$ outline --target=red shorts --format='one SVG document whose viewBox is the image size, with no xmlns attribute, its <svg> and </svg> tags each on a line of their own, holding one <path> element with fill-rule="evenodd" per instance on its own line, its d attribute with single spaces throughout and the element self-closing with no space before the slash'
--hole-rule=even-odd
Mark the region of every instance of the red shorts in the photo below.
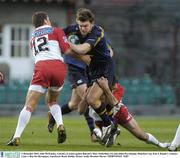
<svg viewBox="0 0 180 158">
<path fill-rule="evenodd" d="M 31 83 L 31 85 L 41 85 L 41 86 L 46 88 L 49 87 L 61 87 L 64 83 L 65 78 L 66 74 L 66 66 L 62 61 L 58 60 L 47 60 L 43 61 L 40 61 L 35 64 L 34 72 L 33 77 Z"/>
<path fill-rule="evenodd" d="M 118 103 L 122 98 L 124 94 L 124 88 L 118 83 L 116 83 L 114 87 L 113 93 L 114 97 L 118 100 Z"/>
<path fill-rule="evenodd" d="M 127 107 L 124 105 L 122 105 L 119 111 L 115 114 L 113 118 L 114 118 L 114 120 L 117 124 L 122 125 L 128 123 L 133 117 L 132 116 L 128 111 Z M 102 128 L 104 126 L 103 121 L 95 121 L 95 124 L 100 128 Z"/>
<path fill-rule="evenodd" d="M 114 116 L 114 121 L 121 125 L 128 123 L 132 118 L 132 116 L 128 111 L 127 107 L 123 105 L 122 105 L 120 109 Z"/>
</svg>

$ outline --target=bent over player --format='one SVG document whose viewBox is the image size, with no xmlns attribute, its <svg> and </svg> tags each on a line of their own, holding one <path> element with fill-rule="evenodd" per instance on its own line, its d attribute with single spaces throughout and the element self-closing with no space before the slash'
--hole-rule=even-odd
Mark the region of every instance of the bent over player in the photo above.
<svg viewBox="0 0 180 158">
<path fill-rule="evenodd" d="M 118 124 L 122 126 L 135 136 L 137 138 L 148 143 L 149 143 L 153 144 L 162 148 L 166 148 L 171 144 L 167 143 L 162 143 L 157 140 L 152 134 L 144 132 L 139 126 L 135 119 L 134 118 L 128 111 L 127 107 L 123 104 L 121 100 L 123 95 L 124 91 L 122 87 L 119 83 L 115 83 L 113 91 L 113 93 L 112 94 L 108 86 L 108 80 L 103 77 L 97 80 L 100 86 L 104 91 L 108 99 L 111 106 L 115 106 L 111 108 L 113 109 L 114 107 L 113 116 L 115 124 Z M 93 110 L 91 108 L 90 112 L 90 116 L 93 118 L 94 118 L 96 124 L 101 128 L 102 124 L 102 122 L 101 120 Z M 114 141 L 116 140 L 112 139 L 112 141 Z M 114 142 L 112 142 L 113 145 Z"/>
</svg>

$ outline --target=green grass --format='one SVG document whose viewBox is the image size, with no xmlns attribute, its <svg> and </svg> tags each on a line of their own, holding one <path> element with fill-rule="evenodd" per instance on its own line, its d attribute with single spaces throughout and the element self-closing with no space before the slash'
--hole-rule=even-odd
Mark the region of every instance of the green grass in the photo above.
<svg viewBox="0 0 180 158">
<path fill-rule="evenodd" d="M 13 117 L 0 117 L 0 151 L 166 151 L 168 150 L 158 148 L 158 147 L 145 143 L 139 140 L 132 136 L 129 132 L 122 128 L 121 134 L 116 141 L 120 143 L 120 145 L 115 145 L 111 148 L 107 148 L 97 143 L 92 143 L 90 139 L 90 135 L 87 127 L 83 117 L 79 116 L 65 116 L 64 119 L 64 123 L 66 127 L 67 135 L 67 139 L 65 143 L 61 144 L 57 144 L 56 139 L 57 134 L 55 129 L 52 134 L 48 133 L 47 128 L 47 118 L 43 117 L 32 117 L 30 122 L 23 133 L 21 138 L 21 142 L 20 146 L 16 147 L 6 146 L 5 143 L 9 140 L 15 129 L 17 121 L 17 118 Z M 179 118 L 156 118 L 136 117 L 137 120 L 141 128 L 145 131 L 151 133 L 155 136 L 161 141 L 171 141 L 174 136 L 175 131 L 177 126 L 179 122 Z"/>
</svg>

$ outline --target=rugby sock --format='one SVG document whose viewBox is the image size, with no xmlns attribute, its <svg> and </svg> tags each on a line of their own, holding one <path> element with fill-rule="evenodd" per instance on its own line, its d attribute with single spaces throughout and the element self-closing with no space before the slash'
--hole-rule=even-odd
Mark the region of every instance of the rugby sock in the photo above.
<svg viewBox="0 0 180 158">
<path fill-rule="evenodd" d="M 88 125 L 90 132 L 92 133 L 95 127 L 94 126 L 94 122 L 93 117 L 92 119 L 89 115 L 89 108 L 87 108 L 86 113 L 85 111 L 84 116 Z"/>
<path fill-rule="evenodd" d="M 61 107 L 62 113 L 62 115 L 69 113 L 72 111 L 69 107 L 68 103 L 66 104 Z"/>
<path fill-rule="evenodd" d="M 49 119 L 49 124 L 55 124 L 56 122 L 52 115 L 50 111 L 48 113 L 50 112 Z"/>
<path fill-rule="evenodd" d="M 180 144 L 180 123 L 178 127 L 179 128 L 177 128 L 175 136 L 172 142 L 171 143 L 172 146 L 176 146 L 176 149 Z"/>
<path fill-rule="evenodd" d="M 49 107 L 52 115 L 56 122 L 57 126 L 57 128 L 60 127 L 58 126 L 63 124 L 61 109 L 59 105 L 57 104 L 53 104 L 55 105 L 49 106 Z"/>
<path fill-rule="evenodd" d="M 111 105 L 107 104 L 106 107 L 107 113 L 111 120 L 113 121 L 113 117 L 112 119 L 113 113 L 113 107 Z"/>
<path fill-rule="evenodd" d="M 111 121 L 108 115 L 107 116 L 107 112 L 105 106 L 101 105 L 99 105 L 101 106 L 96 109 L 94 109 L 95 111 L 100 117 L 104 123 L 104 126 L 109 126 L 111 123 Z"/>
<path fill-rule="evenodd" d="M 27 106 L 23 106 L 25 107 L 21 110 L 18 120 L 18 122 L 15 133 L 13 137 L 13 138 L 20 137 L 21 137 L 21 135 L 23 131 L 28 123 L 30 119 L 32 110 Z"/>
<path fill-rule="evenodd" d="M 148 133 L 147 132 L 148 138 L 147 143 L 149 143 L 157 145 L 159 144 L 159 142 L 152 134 Z"/>
</svg>

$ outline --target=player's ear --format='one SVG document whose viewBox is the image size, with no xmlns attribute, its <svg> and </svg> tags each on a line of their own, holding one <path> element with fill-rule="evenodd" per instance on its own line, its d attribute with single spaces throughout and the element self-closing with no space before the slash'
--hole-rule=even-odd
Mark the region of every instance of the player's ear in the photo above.
<svg viewBox="0 0 180 158">
<path fill-rule="evenodd" d="M 95 21 L 91 22 L 91 26 L 94 26 L 94 22 Z"/>
<path fill-rule="evenodd" d="M 48 22 L 45 18 L 44 20 L 44 24 L 45 26 Z"/>
<path fill-rule="evenodd" d="M 78 25 L 78 21 L 79 21 L 76 17 L 76 22 Z"/>
<path fill-rule="evenodd" d="M 51 23 L 49 19 L 44 19 L 44 25 L 51 25 Z"/>
</svg>

